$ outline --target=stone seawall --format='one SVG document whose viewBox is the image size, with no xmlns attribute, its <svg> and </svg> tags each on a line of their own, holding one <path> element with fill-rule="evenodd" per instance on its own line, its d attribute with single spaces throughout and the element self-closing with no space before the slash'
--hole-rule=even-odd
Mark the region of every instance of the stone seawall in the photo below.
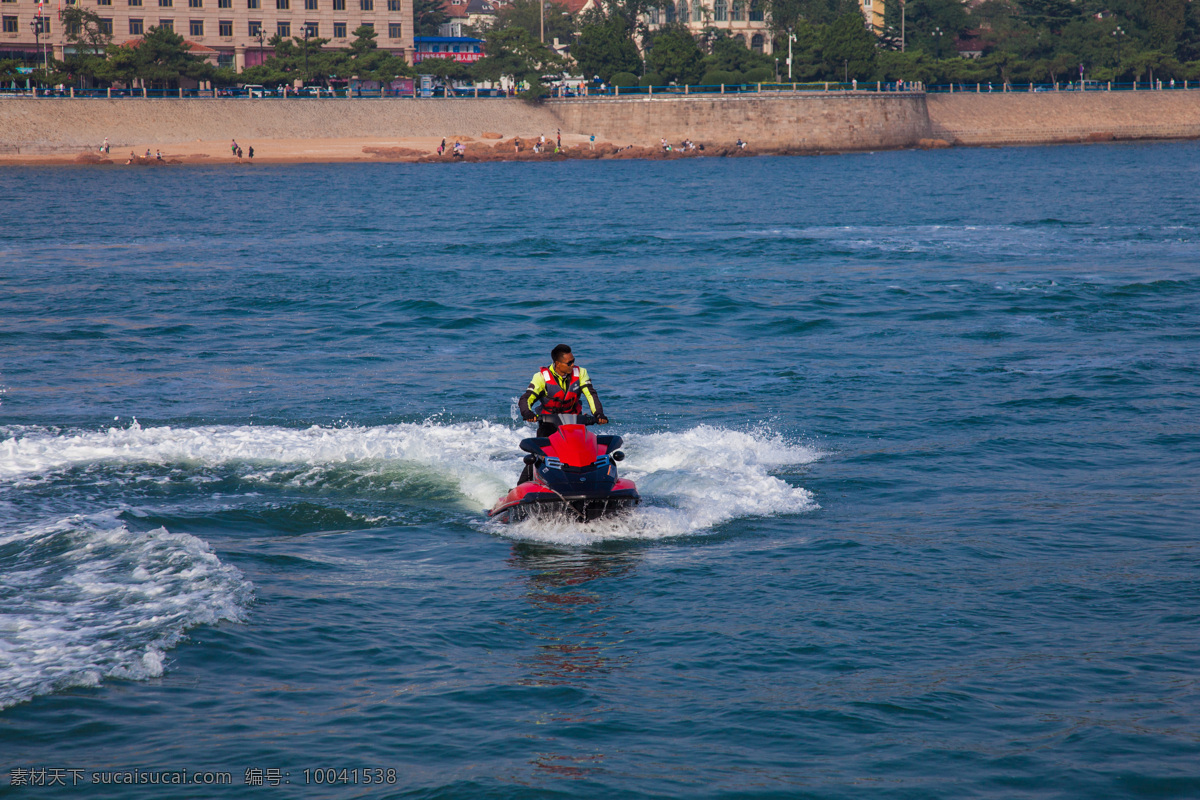
<svg viewBox="0 0 1200 800">
<path fill-rule="evenodd" d="M 1200 90 L 1171 90 L 1167 91 L 1121 92 L 972 93 L 932 94 L 926 98 L 933 136 L 958 145 L 999 145 L 1055 143 L 1127 139 L 1200 138 Z"/>
<path fill-rule="evenodd" d="M 564 130 L 596 135 L 600 140 L 647 145 L 657 144 L 662 137 L 675 144 L 686 137 L 701 142 L 731 143 L 740 137 L 756 148 L 801 152 L 884 149 L 916 146 L 919 140 L 931 136 L 923 93 L 773 92 L 763 94 L 743 95 L 664 96 L 619 98 L 580 98 L 550 101 L 547 105 L 562 120 Z"/>
<path fill-rule="evenodd" d="M 0 154 L 73 153 L 95 149 L 106 136 L 115 148 L 227 141 L 376 139 L 381 141 L 462 136 L 477 138 L 489 131 L 508 137 L 552 136 L 555 130 L 617 144 L 656 145 L 661 137 L 675 144 L 686 138 L 709 144 L 730 144 L 740 137 L 760 152 L 811 152 L 905 148 L 936 138 L 958 145 L 995 145 L 1138 139 L 1200 137 L 1200 90 L 1134 92 L 945 94 L 850 92 L 784 92 L 747 95 L 675 95 L 553 100 L 536 106 L 511 99 L 289 99 L 88 99 L 0 97 Z"/>
<path fill-rule="evenodd" d="M 479 136 L 486 130 L 524 136 L 553 133 L 559 123 L 546 106 L 532 106 L 521 101 L 500 98 L 432 100 L 394 99 L 136 99 L 89 99 L 0 97 L 0 153 L 69 152 L 95 148 L 107 136 L 115 149 L 134 144 L 153 146 L 202 141 L 297 139 L 338 139 Z"/>
</svg>

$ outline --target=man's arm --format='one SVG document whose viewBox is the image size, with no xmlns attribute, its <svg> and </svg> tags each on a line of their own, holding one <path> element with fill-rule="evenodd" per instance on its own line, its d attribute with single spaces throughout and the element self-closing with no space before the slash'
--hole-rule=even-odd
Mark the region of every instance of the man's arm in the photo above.
<svg viewBox="0 0 1200 800">
<path fill-rule="evenodd" d="M 537 416 L 535 411 L 531 407 L 532 403 L 536 402 L 545 392 L 545 381 L 540 371 L 535 374 L 526 390 L 521 396 L 518 401 L 519 412 L 524 420 L 531 421 L 536 420 Z"/>
<path fill-rule="evenodd" d="M 606 424 L 608 421 L 603 411 L 600 399 L 585 370 L 581 368 L 580 372 L 581 386 L 581 392 L 587 401 L 592 413 L 596 417 L 598 424 Z"/>
</svg>

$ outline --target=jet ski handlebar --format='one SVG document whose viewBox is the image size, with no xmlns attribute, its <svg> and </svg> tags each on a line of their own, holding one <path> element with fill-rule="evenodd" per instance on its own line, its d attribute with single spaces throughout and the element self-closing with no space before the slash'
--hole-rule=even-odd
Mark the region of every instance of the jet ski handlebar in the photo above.
<svg viewBox="0 0 1200 800">
<path fill-rule="evenodd" d="M 555 425 L 592 425 L 597 424 L 597 420 L 595 416 L 591 414 L 574 414 L 544 413 L 537 414 L 537 422 L 547 423 Z"/>
</svg>

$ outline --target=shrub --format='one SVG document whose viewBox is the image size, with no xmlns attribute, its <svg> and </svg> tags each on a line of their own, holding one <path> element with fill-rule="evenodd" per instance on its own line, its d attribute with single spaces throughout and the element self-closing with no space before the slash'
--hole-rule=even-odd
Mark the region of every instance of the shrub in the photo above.
<svg viewBox="0 0 1200 800">
<path fill-rule="evenodd" d="M 743 77 L 746 83 L 764 83 L 773 82 L 775 79 L 774 69 L 766 67 L 759 67 L 748 70 Z"/>
<path fill-rule="evenodd" d="M 611 76 L 610 85 L 623 88 L 630 87 L 634 87 L 638 85 L 638 77 L 628 72 L 617 72 Z"/>
<path fill-rule="evenodd" d="M 712 86 L 725 85 L 729 86 L 736 85 L 743 83 L 743 78 L 741 74 L 733 71 L 719 70 L 713 70 L 706 73 L 701 80 L 701 84 L 707 86 Z"/>
<path fill-rule="evenodd" d="M 639 84 L 641 87 L 662 86 L 666 85 L 666 81 L 662 75 L 651 71 L 642 77 Z"/>
</svg>

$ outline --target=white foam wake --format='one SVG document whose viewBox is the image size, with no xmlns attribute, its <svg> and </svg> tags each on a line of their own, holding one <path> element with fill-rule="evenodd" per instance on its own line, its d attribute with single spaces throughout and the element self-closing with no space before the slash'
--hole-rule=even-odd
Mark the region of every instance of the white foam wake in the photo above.
<svg viewBox="0 0 1200 800">
<path fill-rule="evenodd" d="M 581 525 L 571 522 L 540 518 L 494 529 L 513 538 L 559 544 L 584 545 L 606 540 L 663 538 L 702 532 L 735 518 L 802 513 L 818 508 L 811 493 L 770 474 L 779 468 L 809 464 L 822 456 L 818 451 L 805 446 L 786 443 L 781 436 L 764 432 L 748 433 L 702 425 L 686 431 L 626 436 L 623 448 L 628 455 L 620 473 L 635 480 L 644 503 L 627 516 Z"/>
<path fill-rule="evenodd" d="M 0 482 L 14 483 L 78 467 L 115 463 L 136 473 L 139 466 L 190 465 L 198 469 L 231 468 L 244 480 L 294 487 L 301 490 L 337 488 L 390 497 L 395 487 L 422 481 L 440 486 L 466 510 L 477 512 L 490 507 L 513 483 L 521 468 L 519 442 L 530 430 L 481 421 L 448 424 L 408 423 L 371 427 L 320 427 L 292 429 L 271 426 L 131 427 L 102 431 L 65 433 L 44 429 L 7 429 L 8 438 L 0 439 Z M 683 432 L 625 435 L 623 474 L 637 481 L 644 503 L 632 516 L 616 521 L 583 526 L 533 522 L 486 529 L 509 536 L 574 545 L 612 538 L 660 538 L 705 530 L 737 517 L 800 513 L 817 508 L 811 493 L 771 474 L 783 468 L 811 463 L 821 455 L 810 447 L 789 443 L 771 432 L 742 432 L 702 425 Z"/>
<path fill-rule="evenodd" d="M 235 567 L 222 564 L 203 541 L 190 535 L 168 533 L 165 528 L 143 533 L 131 532 L 114 515 L 75 516 L 17 532 L 0 532 L 0 709 L 69 686 L 95 686 L 105 677 L 144 679 L 162 675 L 164 651 L 174 646 L 191 626 L 240 619 L 252 595 L 252 587 Z"/>
</svg>

